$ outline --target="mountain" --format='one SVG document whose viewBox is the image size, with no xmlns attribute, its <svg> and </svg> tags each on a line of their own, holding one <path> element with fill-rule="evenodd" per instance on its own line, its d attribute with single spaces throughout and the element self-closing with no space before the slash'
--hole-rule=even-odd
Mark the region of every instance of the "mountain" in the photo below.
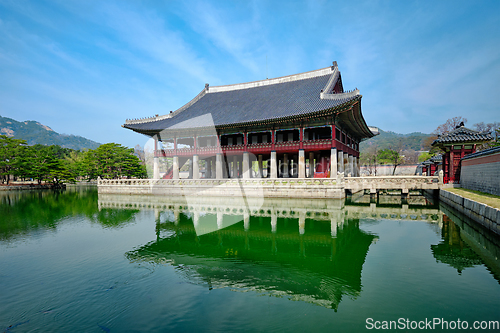
<svg viewBox="0 0 500 333">
<path fill-rule="evenodd" d="M 20 122 L 10 118 L 0 116 L 0 135 L 4 135 L 18 139 L 22 139 L 27 141 L 28 145 L 42 144 L 43 145 L 58 145 L 65 148 L 69 148 L 77 150 L 81 150 L 87 148 L 92 149 L 96 148 L 101 144 L 80 136 L 61 134 L 54 131 L 49 127 L 35 121 L 28 121 Z"/>
<path fill-rule="evenodd" d="M 386 149 L 390 149 L 399 150 L 401 145 L 401 150 L 406 150 L 411 149 L 417 151 L 426 150 L 424 141 L 432 135 L 419 132 L 416 132 L 408 134 L 401 134 L 389 131 L 384 131 L 379 129 L 380 134 L 372 138 L 367 140 L 360 143 L 360 152 L 366 152 L 369 147 L 376 145 L 378 150 Z"/>
</svg>

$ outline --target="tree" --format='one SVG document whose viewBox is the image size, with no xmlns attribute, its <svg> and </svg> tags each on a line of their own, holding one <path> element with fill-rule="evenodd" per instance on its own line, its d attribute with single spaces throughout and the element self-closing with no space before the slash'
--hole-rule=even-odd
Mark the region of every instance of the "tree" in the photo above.
<svg viewBox="0 0 500 333">
<path fill-rule="evenodd" d="M 378 152 L 378 146 L 375 144 L 371 144 L 365 153 L 361 153 L 360 157 L 360 161 L 362 165 L 365 165 L 369 175 L 373 175 L 376 176 L 377 172 L 377 168 L 378 160 L 377 156 Z"/>
<path fill-rule="evenodd" d="M 419 155 L 418 160 L 418 162 L 423 162 L 429 159 L 435 155 L 428 153 L 430 152 L 423 152 Z"/>
<path fill-rule="evenodd" d="M 4 135 L 0 135 L 0 174 L 2 178 L 2 183 L 6 182 L 8 184 L 10 180 L 10 176 L 12 175 L 16 176 L 19 175 L 18 169 L 19 167 L 19 159 L 22 155 L 21 153 L 22 147 L 26 145 L 26 141 L 18 139 L 11 138 Z"/>
<path fill-rule="evenodd" d="M 479 147 L 477 147 L 477 150 L 482 150 L 500 145 L 499 141 L 500 129 L 500 123 L 498 122 L 484 124 L 484 122 L 480 122 L 473 125 L 473 129 L 482 133 L 486 133 L 490 134 L 493 138 L 493 141 L 484 143 Z"/>
<path fill-rule="evenodd" d="M 86 159 L 89 163 L 89 178 L 93 179 L 95 175 L 108 179 L 125 177 L 129 178 L 133 177 L 140 178 L 146 178 L 146 171 L 144 165 L 142 165 L 139 158 L 134 155 L 134 149 L 124 147 L 119 144 L 113 143 L 108 143 L 100 146 L 93 151 L 91 149 L 86 156 Z"/>
<path fill-rule="evenodd" d="M 378 159 L 381 163 L 382 164 L 391 164 L 394 166 L 392 175 L 393 174 L 394 176 L 397 166 L 401 165 L 404 159 L 400 156 L 399 152 L 391 149 L 385 149 L 378 152 Z"/>
<path fill-rule="evenodd" d="M 455 129 L 461 125 L 461 124 L 465 124 L 467 121 L 467 119 L 460 116 L 458 116 L 447 120 L 444 124 L 439 125 L 431 134 L 440 135 L 446 134 L 447 133 Z"/>
<path fill-rule="evenodd" d="M 444 124 L 439 125 L 431 134 L 428 138 L 423 141 L 423 149 L 429 151 L 432 156 L 436 154 L 441 150 L 431 144 L 437 139 L 439 135 L 445 134 L 459 127 L 463 123 L 464 125 L 467 121 L 467 119 L 459 116 L 448 119 Z"/>
<path fill-rule="evenodd" d="M 404 160 L 405 161 L 403 161 L 405 165 L 413 164 L 417 164 L 418 163 L 419 153 L 414 150 L 410 149 L 406 149 L 408 150 L 404 150 L 402 153 Z"/>
</svg>

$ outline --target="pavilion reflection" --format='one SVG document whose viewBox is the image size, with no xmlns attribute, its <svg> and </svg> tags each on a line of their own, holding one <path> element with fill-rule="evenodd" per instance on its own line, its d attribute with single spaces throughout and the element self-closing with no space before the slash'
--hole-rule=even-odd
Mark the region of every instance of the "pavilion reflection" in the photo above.
<svg viewBox="0 0 500 333">
<path fill-rule="evenodd" d="M 305 218 L 302 227 L 299 217 L 253 216 L 222 214 L 222 218 L 213 213 L 200 214 L 196 219 L 194 213 L 181 212 L 173 222 L 171 213 L 160 214 L 157 226 L 157 239 L 150 243 L 126 254 L 130 260 L 158 263 L 168 263 L 183 271 L 188 279 L 205 285 L 209 288 L 230 287 L 240 290 L 251 290 L 308 302 L 331 308 L 336 310 L 344 295 L 355 298 L 362 291 L 361 272 L 370 244 L 378 237 L 361 230 L 357 219 L 348 219 L 345 215 L 339 219 L 326 221 L 314 218 Z M 225 228 L 219 228 L 217 223 L 222 223 Z"/>
<path fill-rule="evenodd" d="M 257 205 L 248 197 L 243 204 L 240 199 L 208 197 L 179 198 L 154 196 L 124 196 L 99 194 L 99 209 L 145 209 L 154 211 L 156 240 L 127 253 L 128 260 L 173 265 L 177 271 L 191 281 L 205 285 L 209 288 L 230 287 L 234 290 L 249 290 L 301 300 L 327 307 L 337 309 L 343 297 L 357 298 L 362 289 L 361 275 L 364 262 L 370 246 L 379 237 L 360 229 L 360 219 L 363 223 L 385 219 L 422 221 L 438 232 L 443 226 L 443 215 L 436 204 L 420 200 L 397 204 L 389 203 L 378 204 L 362 201 L 290 199 L 267 199 Z"/>
</svg>

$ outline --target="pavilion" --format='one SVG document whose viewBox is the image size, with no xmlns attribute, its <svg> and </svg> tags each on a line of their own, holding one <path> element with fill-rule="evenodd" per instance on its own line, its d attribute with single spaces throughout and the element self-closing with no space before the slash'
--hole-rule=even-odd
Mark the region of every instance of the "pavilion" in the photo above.
<svg viewBox="0 0 500 333">
<path fill-rule="evenodd" d="M 214 87 L 208 85 L 192 100 L 177 110 L 164 115 L 128 121 L 122 126 L 155 139 L 154 179 L 160 178 L 158 157 L 172 159 L 170 168 L 163 178 L 179 179 L 179 168 L 189 161 L 189 178 L 197 179 L 201 177 L 217 179 L 230 178 L 307 178 L 336 178 L 339 171 L 347 176 L 359 176 L 359 142 L 378 134 L 377 128 L 367 126 L 361 112 L 361 95 L 358 90 L 344 91 L 341 75 L 336 62 L 332 66 L 314 71 L 259 81 Z M 204 173 L 199 172 L 203 163 Z"/>
<path fill-rule="evenodd" d="M 461 159 L 465 156 L 476 152 L 477 148 L 481 145 L 494 139 L 489 133 L 482 133 L 466 128 L 463 123 L 463 122 L 453 130 L 442 135 L 438 135 L 437 139 L 433 141 L 432 146 L 436 146 L 443 151 L 442 158 L 442 168 L 444 175 L 444 183 L 460 183 Z"/>
</svg>

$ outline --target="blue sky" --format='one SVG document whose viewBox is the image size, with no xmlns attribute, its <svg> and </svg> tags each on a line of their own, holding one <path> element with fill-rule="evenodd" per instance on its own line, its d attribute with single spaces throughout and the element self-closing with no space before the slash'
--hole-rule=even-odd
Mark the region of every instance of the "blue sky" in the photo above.
<svg viewBox="0 0 500 333">
<path fill-rule="evenodd" d="M 500 1 L 167 1 L 46 1 L 0 0 L 0 115 L 20 120 L 37 120 L 58 132 L 83 136 L 102 143 L 115 142 L 131 147 L 148 141 L 145 137 L 122 128 L 125 119 L 165 114 L 185 104 L 204 88 L 204 84 L 217 85 L 245 82 L 293 74 L 328 67 L 334 60 L 338 62 L 345 89 L 358 88 L 363 96 L 362 111 L 368 124 L 399 133 L 422 132 L 429 133 L 449 118 L 460 116 L 467 118 L 469 127 L 474 123 L 500 121 Z"/>
</svg>

